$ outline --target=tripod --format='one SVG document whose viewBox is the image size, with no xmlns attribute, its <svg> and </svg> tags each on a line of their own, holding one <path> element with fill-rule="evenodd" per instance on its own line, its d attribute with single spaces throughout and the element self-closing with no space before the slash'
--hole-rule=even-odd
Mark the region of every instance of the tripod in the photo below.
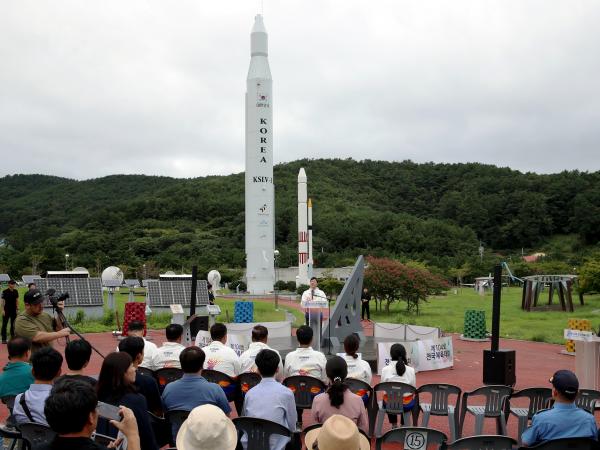
<svg viewBox="0 0 600 450">
<path fill-rule="evenodd" d="M 64 327 L 68 328 L 77 336 L 82 340 L 88 343 L 90 346 L 100 357 L 105 358 L 103 354 L 98 350 L 88 341 L 76 330 L 70 325 L 65 316 L 61 308 L 58 308 L 58 303 L 52 303 L 53 310 L 56 315 L 58 319 Z M 67 342 L 69 342 L 69 336 L 66 337 Z"/>
</svg>

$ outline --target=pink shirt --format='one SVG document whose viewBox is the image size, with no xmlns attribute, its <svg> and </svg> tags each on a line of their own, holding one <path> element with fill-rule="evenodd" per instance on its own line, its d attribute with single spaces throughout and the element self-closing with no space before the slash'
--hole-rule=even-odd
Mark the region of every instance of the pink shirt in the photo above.
<svg viewBox="0 0 600 450">
<path fill-rule="evenodd" d="M 321 393 L 314 398 L 311 411 L 313 419 L 319 423 L 324 423 L 331 415 L 339 414 L 349 418 L 355 422 L 358 427 L 364 431 L 369 431 L 369 425 L 366 410 L 362 398 L 348 390 L 344 391 L 344 403 L 338 408 L 331 406 L 328 393 Z"/>
</svg>

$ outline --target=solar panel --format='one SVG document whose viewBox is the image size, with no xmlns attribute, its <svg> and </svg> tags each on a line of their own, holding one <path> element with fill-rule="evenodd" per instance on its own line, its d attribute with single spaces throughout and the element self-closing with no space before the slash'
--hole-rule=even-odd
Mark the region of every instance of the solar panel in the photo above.
<svg viewBox="0 0 600 450">
<path fill-rule="evenodd" d="M 146 284 L 148 288 L 148 301 L 150 306 L 159 306 L 168 307 L 172 304 L 180 304 L 186 307 L 190 307 L 191 291 L 191 280 L 162 280 L 147 280 Z M 197 280 L 196 305 L 205 305 L 209 304 L 208 289 L 206 280 Z"/>
<path fill-rule="evenodd" d="M 103 306 L 103 297 L 102 286 L 100 278 L 41 278 L 35 280 L 39 290 L 44 293 L 50 288 L 55 289 L 57 293 L 69 292 L 69 298 L 66 302 L 68 306 Z"/>
<path fill-rule="evenodd" d="M 0 274 L 0 282 L 7 282 L 11 280 L 10 276 L 7 274 Z"/>
<path fill-rule="evenodd" d="M 34 283 L 36 283 L 37 279 L 38 280 L 42 278 L 38 275 L 24 275 L 23 274 L 22 279 L 25 284 Z"/>
</svg>

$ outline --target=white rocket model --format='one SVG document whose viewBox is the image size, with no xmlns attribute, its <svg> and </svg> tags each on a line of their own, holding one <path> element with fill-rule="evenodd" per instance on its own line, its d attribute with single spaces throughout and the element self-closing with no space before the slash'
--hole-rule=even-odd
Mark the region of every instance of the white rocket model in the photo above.
<svg viewBox="0 0 600 450">
<path fill-rule="evenodd" d="M 264 294 L 273 290 L 275 278 L 274 267 L 274 203 L 272 125 L 272 82 L 268 59 L 268 39 L 262 16 L 257 14 L 251 33 L 251 60 L 247 78 L 246 105 L 246 133 L 245 150 L 246 160 L 245 183 L 245 245 L 247 269 L 246 273 L 248 291 L 253 294 Z"/>
<path fill-rule="evenodd" d="M 297 285 L 308 284 L 308 261 L 309 257 L 308 244 L 308 219 L 307 196 L 307 177 L 304 168 L 300 168 L 298 176 L 298 267 L 299 271 L 297 281 Z"/>
<path fill-rule="evenodd" d="M 313 258 L 312 251 L 312 201 L 307 195 L 307 177 L 304 168 L 300 168 L 298 176 L 298 265 L 299 271 L 297 281 L 297 285 L 308 284 L 312 275 Z"/>
</svg>

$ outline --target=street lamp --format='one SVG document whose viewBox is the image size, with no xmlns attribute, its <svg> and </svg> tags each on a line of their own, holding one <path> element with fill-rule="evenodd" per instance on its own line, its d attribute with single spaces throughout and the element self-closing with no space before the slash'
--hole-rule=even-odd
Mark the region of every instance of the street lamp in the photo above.
<svg viewBox="0 0 600 450">
<path fill-rule="evenodd" d="M 274 252 L 275 277 L 275 284 L 274 288 L 275 294 L 275 310 L 278 311 L 278 289 L 277 284 L 278 286 L 278 261 L 280 253 L 279 250 L 275 249 Z"/>
<path fill-rule="evenodd" d="M 69 269 L 68 260 L 70 255 L 68 253 L 66 254 L 65 255 L 65 271 L 68 271 Z"/>
</svg>

